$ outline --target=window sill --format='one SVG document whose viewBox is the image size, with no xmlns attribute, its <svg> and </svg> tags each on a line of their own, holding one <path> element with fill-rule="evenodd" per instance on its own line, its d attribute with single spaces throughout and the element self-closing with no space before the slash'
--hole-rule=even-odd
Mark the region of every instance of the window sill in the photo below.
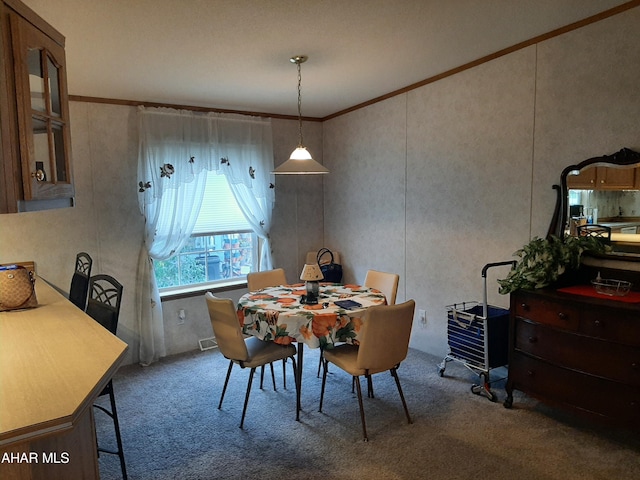
<svg viewBox="0 0 640 480">
<path fill-rule="evenodd" d="M 160 291 L 160 296 L 162 302 L 191 297 L 200 296 L 209 291 L 214 292 L 221 292 L 240 289 L 247 288 L 247 283 L 245 279 L 209 284 L 203 284 L 186 286 L 182 287 L 162 289 Z"/>
</svg>

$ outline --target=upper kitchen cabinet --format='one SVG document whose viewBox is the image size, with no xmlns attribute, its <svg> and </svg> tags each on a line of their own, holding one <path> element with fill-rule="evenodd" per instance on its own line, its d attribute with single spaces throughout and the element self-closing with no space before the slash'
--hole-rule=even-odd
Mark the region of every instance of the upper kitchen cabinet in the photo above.
<svg viewBox="0 0 640 480">
<path fill-rule="evenodd" d="M 591 167 L 582 169 L 579 174 L 567 176 L 567 187 L 570 189 L 601 190 L 615 190 L 638 189 L 637 182 L 640 177 L 639 168 L 620 168 L 599 166 L 597 167 L 593 166 Z"/>
<path fill-rule="evenodd" d="M 1 0 L 0 20 L 2 29 L 1 43 L 2 59 L 0 66 L 2 85 L 0 92 L 0 128 L 2 147 L 0 161 L 0 213 L 10 213 L 73 206 L 74 189 L 71 162 L 71 150 L 65 56 L 63 36 L 18 0 Z"/>
</svg>

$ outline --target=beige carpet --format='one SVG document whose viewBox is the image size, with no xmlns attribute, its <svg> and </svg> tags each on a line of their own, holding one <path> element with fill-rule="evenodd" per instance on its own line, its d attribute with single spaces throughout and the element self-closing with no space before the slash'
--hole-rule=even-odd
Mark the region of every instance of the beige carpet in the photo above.
<svg viewBox="0 0 640 480">
<path fill-rule="evenodd" d="M 374 377 L 376 399 L 364 399 L 370 442 L 362 441 L 356 396 L 351 393 L 351 378 L 334 367 L 328 379 L 323 413 L 317 412 L 321 381 L 316 376 L 318 350 L 305 349 L 301 422 L 295 422 L 295 394 L 290 366 L 287 370 L 288 389 L 283 391 L 281 364 L 275 367 L 278 390 L 274 392 L 269 377 L 260 391 L 256 375 L 243 431 L 238 429 L 248 372 L 235 366 L 222 410 L 216 409 L 228 363 L 217 350 L 197 352 L 164 359 L 150 367 L 128 366 L 120 370 L 114 380 L 128 471 L 130 479 L 325 479 L 463 479 L 558 480 L 577 479 L 628 480 L 640 478 L 640 433 L 602 427 L 549 408 L 516 391 L 513 410 L 503 408 L 503 381 L 493 385 L 499 401 L 495 403 L 471 393 L 470 386 L 478 378 L 460 364 L 450 363 L 442 379 L 437 373 L 438 358 L 413 350 L 398 371 L 414 423 L 408 425 L 392 377 L 385 373 Z M 101 476 L 104 480 L 121 478 L 117 456 L 100 455 Z M 108 446 L 114 439 L 108 417 L 95 413 L 99 441 Z M 491 371 L 494 378 L 505 375 L 504 368 Z"/>
</svg>

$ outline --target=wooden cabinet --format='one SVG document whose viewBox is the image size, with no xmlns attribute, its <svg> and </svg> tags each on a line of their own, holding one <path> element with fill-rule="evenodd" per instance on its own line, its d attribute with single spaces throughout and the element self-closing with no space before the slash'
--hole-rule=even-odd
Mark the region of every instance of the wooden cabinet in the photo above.
<svg viewBox="0 0 640 480">
<path fill-rule="evenodd" d="M 511 297 L 509 372 L 505 407 L 512 407 L 514 389 L 520 390 L 548 403 L 583 413 L 618 424 L 640 429 L 640 304 L 561 293 L 552 290 L 516 291 Z"/>
<path fill-rule="evenodd" d="M 638 168 L 624 168 L 602 167 L 598 167 L 596 177 L 597 189 L 608 190 L 633 189 L 635 186 L 635 176 L 637 172 Z"/>
<path fill-rule="evenodd" d="M 589 167 L 591 168 L 586 168 L 580 171 L 579 175 L 567 175 L 567 187 L 570 189 L 580 189 L 591 190 L 596 188 L 596 167 Z"/>
<path fill-rule="evenodd" d="M 567 176 L 567 185 L 569 189 L 606 190 L 614 190 L 633 189 L 640 188 L 640 168 L 634 168 L 624 167 L 620 168 L 606 167 L 589 167 L 580 171 L 580 174 Z"/>
<path fill-rule="evenodd" d="M 73 204 L 74 190 L 71 163 L 71 151 L 64 37 L 18 0 L 0 0 L 0 22 L 3 30 L 0 39 L 2 88 L 0 92 L 0 132 L 2 143 L 0 162 L 0 214 L 69 206 Z"/>
</svg>

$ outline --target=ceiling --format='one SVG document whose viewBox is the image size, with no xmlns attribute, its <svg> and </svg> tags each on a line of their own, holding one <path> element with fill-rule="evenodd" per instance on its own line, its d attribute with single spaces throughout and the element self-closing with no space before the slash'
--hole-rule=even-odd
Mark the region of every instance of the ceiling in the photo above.
<svg viewBox="0 0 640 480">
<path fill-rule="evenodd" d="M 65 35 L 69 93 L 73 95 L 196 106 L 297 116 L 297 72 L 289 57 L 302 54 L 310 57 L 302 66 L 302 116 L 322 118 L 413 84 L 516 44 L 625 3 L 619 0 L 226 0 L 21 0 Z"/>
</svg>

